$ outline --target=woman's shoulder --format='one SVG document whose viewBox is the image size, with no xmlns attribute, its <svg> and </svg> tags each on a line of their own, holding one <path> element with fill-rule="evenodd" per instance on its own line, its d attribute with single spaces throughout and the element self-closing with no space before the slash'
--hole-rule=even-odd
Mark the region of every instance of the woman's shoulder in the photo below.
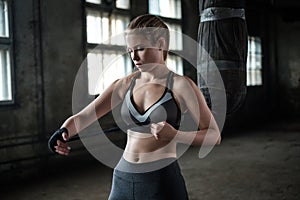
<svg viewBox="0 0 300 200">
<path fill-rule="evenodd" d="M 181 86 L 185 86 L 186 84 L 190 84 L 189 85 L 194 83 L 192 79 L 190 77 L 182 75 L 180 75 L 176 73 L 174 73 L 173 80 L 174 84 L 173 82 L 174 86 L 180 87 Z"/>
<path fill-rule="evenodd" d="M 135 77 L 136 77 L 139 72 L 137 71 L 135 71 L 126 76 L 122 78 L 121 77 L 118 81 L 117 80 L 118 84 L 124 85 L 122 86 L 127 86 L 128 84 L 128 87 L 134 78 Z"/>
<path fill-rule="evenodd" d="M 173 91 L 176 93 L 180 95 L 186 95 L 188 93 L 193 91 L 197 89 L 198 91 L 198 88 L 196 84 L 190 77 L 182 75 L 176 74 L 174 74 L 173 81 Z"/>
<path fill-rule="evenodd" d="M 117 89 L 120 95 L 120 96 L 124 96 L 128 89 L 131 83 L 134 78 L 138 73 L 139 72 L 135 71 L 124 77 L 119 79 L 115 82 L 116 89 Z"/>
</svg>

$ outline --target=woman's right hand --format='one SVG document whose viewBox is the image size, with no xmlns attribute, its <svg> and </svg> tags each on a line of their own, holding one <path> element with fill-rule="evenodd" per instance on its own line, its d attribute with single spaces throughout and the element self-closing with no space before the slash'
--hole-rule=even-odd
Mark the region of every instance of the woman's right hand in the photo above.
<svg viewBox="0 0 300 200">
<path fill-rule="evenodd" d="M 53 146 L 55 147 L 55 152 L 61 155 L 65 155 L 65 156 L 69 155 L 71 148 L 66 142 L 63 142 L 59 140 L 57 140 L 57 146 Z M 62 133 L 62 138 L 65 140 L 63 141 L 68 141 L 69 137 L 67 133 L 63 132 L 65 133 Z"/>
</svg>

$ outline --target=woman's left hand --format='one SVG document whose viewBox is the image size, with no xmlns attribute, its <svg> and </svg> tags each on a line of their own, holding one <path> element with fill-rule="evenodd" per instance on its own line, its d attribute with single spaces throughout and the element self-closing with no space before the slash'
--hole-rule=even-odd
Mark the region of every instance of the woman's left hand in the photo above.
<svg viewBox="0 0 300 200">
<path fill-rule="evenodd" d="M 150 129 L 151 127 L 151 132 L 155 138 L 157 140 L 170 141 L 175 137 L 177 130 L 172 126 L 168 123 L 164 121 L 162 122 L 156 123 L 152 123 Z"/>
</svg>

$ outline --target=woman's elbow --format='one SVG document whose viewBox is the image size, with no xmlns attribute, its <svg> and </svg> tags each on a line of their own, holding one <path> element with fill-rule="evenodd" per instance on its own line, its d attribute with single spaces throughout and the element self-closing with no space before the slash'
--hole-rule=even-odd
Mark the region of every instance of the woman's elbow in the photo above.
<svg viewBox="0 0 300 200">
<path fill-rule="evenodd" d="M 220 145 L 221 143 L 222 138 L 221 140 L 221 134 L 218 128 L 215 129 L 215 133 L 217 140 L 216 141 L 216 145 Z"/>
</svg>

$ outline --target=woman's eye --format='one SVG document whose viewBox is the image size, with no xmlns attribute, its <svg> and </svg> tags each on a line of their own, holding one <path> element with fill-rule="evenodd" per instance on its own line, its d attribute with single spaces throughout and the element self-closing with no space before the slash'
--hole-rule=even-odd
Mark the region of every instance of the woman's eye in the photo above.
<svg viewBox="0 0 300 200">
<path fill-rule="evenodd" d="M 134 52 L 135 51 L 142 51 L 146 49 L 143 47 L 137 47 L 133 49 L 127 49 L 127 53 L 130 54 Z"/>
<path fill-rule="evenodd" d="M 142 51 L 146 48 L 142 47 L 138 47 L 134 50 L 138 51 Z"/>
</svg>

